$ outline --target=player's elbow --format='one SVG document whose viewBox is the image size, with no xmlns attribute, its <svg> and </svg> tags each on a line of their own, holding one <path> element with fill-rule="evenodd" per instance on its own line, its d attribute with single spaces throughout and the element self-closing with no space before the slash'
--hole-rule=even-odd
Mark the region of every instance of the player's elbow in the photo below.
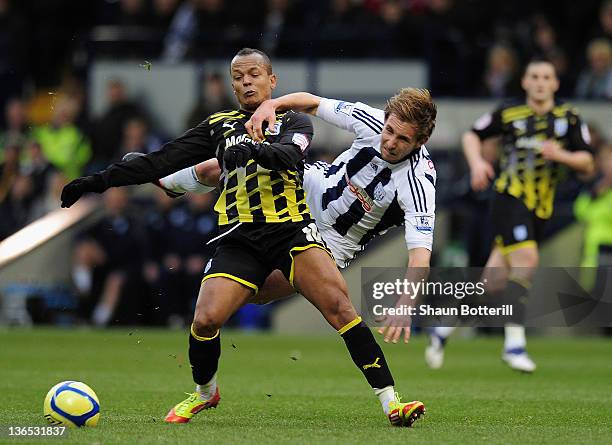
<svg viewBox="0 0 612 445">
<path fill-rule="evenodd" d="M 594 159 L 591 153 L 586 152 L 585 155 L 585 159 L 580 173 L 588 179 L 590 179 L 594 177 L 596 172 L 596 169 Z"/>
<path fill-rule="evenodd" d="M 431 252 L 428 248 L 418 247 L 420 248 L 414 248 L 409 250 L 409 255 L 408 268 L 420 268 L 427 269 L 427 271 L 430 266 Z"/>
<path fill-rule="evenodd" d="M 480 140 L 477 134 L 473 131 L 472 130 L 468 130 L 463 133 L 462 138 L 462 144 L 464 148 L 472 146 L 476 143 L 478 143 Z"/>
</svg>

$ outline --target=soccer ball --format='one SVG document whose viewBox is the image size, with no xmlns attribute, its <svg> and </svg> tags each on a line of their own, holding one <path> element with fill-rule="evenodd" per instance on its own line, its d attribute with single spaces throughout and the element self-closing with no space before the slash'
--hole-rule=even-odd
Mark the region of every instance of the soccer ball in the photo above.
<svg viewBox="0 0 612 445">
<path fill-rule="evenodd" d="M 69 427 L 96 426 L 100 416 L 100 407 L 98 398 L 94 391 L 87 385 L 81 382 L 73 381 L 65 381 L 57 384 L 49 390 L 44 401 L 44 416 L 51 425 L 61 425 Z"/>
</svg>

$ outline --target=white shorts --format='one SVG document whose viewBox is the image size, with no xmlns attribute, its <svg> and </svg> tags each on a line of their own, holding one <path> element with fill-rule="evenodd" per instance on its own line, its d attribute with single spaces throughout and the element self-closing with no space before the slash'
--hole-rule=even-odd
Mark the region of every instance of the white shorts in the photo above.
<svg viewBox="0 0 612 445">
<path fill-rule="evenodd" d="M 331 165 L 322 161 L 318 161 L 313 164 L 306 164 L 304 174 L 304 189 L 306 192 L 306 200 L 312 215 L 323 239 L 334 256 L 336 263 L 339 268 L 343 268 L 347 266 L 363 248 L 349 241 L 338 233 L 324 217 L 322 211 L 321 198 L 326 189 L 325 180 L 325 170 Z"/>
</svg>

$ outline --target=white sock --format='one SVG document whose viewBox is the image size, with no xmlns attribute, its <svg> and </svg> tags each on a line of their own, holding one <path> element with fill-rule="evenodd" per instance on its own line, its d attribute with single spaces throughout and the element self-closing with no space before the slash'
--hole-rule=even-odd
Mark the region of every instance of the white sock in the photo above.
<svg viewBox="0 0 612 445">
<path fill-rule="evenodd" d="M 376 396 L 378 397 L 384 411 L 387 415 L 390 411 L 389 406 L 390 402 L 395 400 L 395 391 L 393 386 L 388 386 L 381 389 L 375 388 L 374 391 Z"/>
<path fill-rule="evenodd" d="M 525 348 L 526 346 L 525 328 L 522 326 L 514 324 L 505 324 L 505 338 L 504 347 L 505 351 L 518 348 Z"/>
<path fill-rule="evenodd" d="M 435 334 L 443 339 L 445 339 L 449 337 L 455 329 L 455 327 L 435 327 L 433 331 Z"/>
<path fill-rule="evenodd" d="M 196 392 L 198 392 L 202 400 L 208 400 L 212 398 L 216 392 L 217 388 L 216 373 L 209 382 L 203 385 L 196 385 Z"/>
<path fill-rule="evenodd" d="M 92 274 L 90 269 L 82 265 L 75 265 L 72 270 L 72 278 L 75 285 L 79 292 L 83 294 L 87 294 L 91 290 L 92 284 Z"/>
<path fill-rule="evenodd" d="M 95 308 L 92 314 L 92 321 L 94 325 L 99 327 L 107 325 L 112 315 L 112 310 L 104 304 L 100 303 Z"/>
</svg>

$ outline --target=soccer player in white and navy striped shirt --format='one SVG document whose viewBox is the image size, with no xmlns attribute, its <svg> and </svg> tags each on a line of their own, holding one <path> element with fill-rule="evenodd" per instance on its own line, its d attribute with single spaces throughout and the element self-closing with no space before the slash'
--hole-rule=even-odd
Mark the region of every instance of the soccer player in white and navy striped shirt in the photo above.
<svg viewBox="0 0 612 445">
<path fill-rule="evenodd" d="M 355 103 L 318 97 L 308 93 L 294 93 L 264 102 L 246 125 L 253 139 L 263 141 L 265 130 L 261 128 L 265 120 L 273 129 L 277 110 L 291 110 L 308 112 L 337 127 L 355 133 L 355 139 L 351 147 L 338 156 L 332 163 L 318 162 L 305 166 L 304 187 L 309 208 L 323 239 L 333 253 L 339 267 L 344 267 L 376 236 L 382 234 L 392 227 L 404 225 L 406 246 L 409 252 L 407 278 L 412 281 L 419 281 L 426 277 L 431 255 L 435 217 L 435 193 L 436 171 L 425 145 L 435 126 L 436 108 L 427 89 L 406 88 L 401 90 L 388 101 L 384 111 L 359 102 Z M 205 190 L 198 183 L 215 184 L 218 178 L 218 166 L 214 159 L 159 180 L 163 187 L 179 192 Z M 256 300 L 263 303 L 295 292 L 282 275 L 272 273 Z M 385 334 L 385 341 L 397 342 L 404 327 L 404 341 L 408 340 L 410 329 L 403 320 L 386 320 L 387 327 L 378 331 Z M 412 304 L 406 295 L 397 304 Z"/>
</svg>

